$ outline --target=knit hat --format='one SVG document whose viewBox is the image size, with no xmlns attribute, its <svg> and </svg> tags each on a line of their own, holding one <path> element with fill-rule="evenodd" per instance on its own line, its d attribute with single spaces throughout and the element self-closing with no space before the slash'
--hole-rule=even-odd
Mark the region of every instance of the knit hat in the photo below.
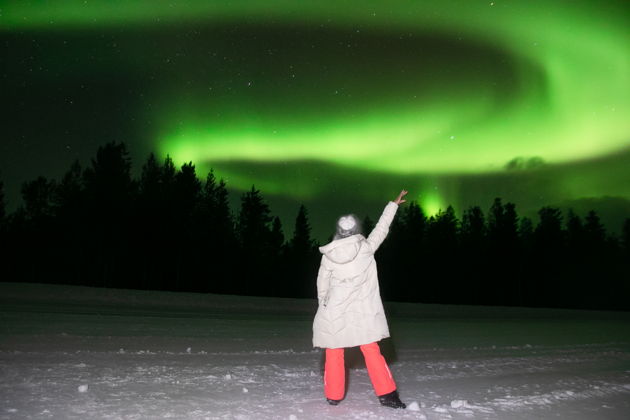
<svg viewBox="0 0 630 420">
<path fill-rule="evenodd" d="M 334 239 L 338 239 L 348 237 L 357 234 L 361 233 L 361 227 L 358 219 L 354 214 L 350 214 L 342 216 L 338 219 L 336 227 L 336 233 Z"/>
<path fill-rule="evenodd" d="M 339 219 L 338 224 L 340 228 L 345 231 L 349 231 L 353 229 L 356 225 L 356 222 L 353 216 L 343 216 Z"/>
</svg>

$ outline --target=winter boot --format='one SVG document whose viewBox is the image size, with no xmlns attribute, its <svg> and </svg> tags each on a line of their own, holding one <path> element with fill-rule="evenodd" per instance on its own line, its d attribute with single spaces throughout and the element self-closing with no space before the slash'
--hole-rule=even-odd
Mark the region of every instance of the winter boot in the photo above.
<svg viewBox="0 0 630 420">
<path fill-rule="evenodd" d="M 327 398 L 327 402 L 331 405 L 335 406 L 339 404 L 341 400 L 336 400 Z"/>
<path fill-rule="evenodd" d="M 397 390 L 395 390 L 390 393 L 384 395 L 378 396 L 379 402 L 380 400 L 381 405 L 388 407 L 395 408 L 401 408 L 405 409 L 406 405 L 400 400 Z"/>
</svg>

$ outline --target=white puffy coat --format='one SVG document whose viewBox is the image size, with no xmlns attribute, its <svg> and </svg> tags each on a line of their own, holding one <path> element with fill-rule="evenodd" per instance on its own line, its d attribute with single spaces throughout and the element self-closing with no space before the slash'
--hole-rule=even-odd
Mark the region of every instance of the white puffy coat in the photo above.
<svg viewBox="0 0 630 420">
<path fill-rule="evenodd" d="M 323 254 L 318 274 L 317 285 L 319 306 L 313 323 L 313 347 L 328 348 L 352 347 L 378 341 L 389 336 L 389 331 L 380 294 L 376 265 L 374 254 L 387 235 L 392 221 L 398 208 L 397 203 L 389 202 L 375 227 L 367 238 L 359 234 L 333 241 L 318 249 Z"/>
</svg>

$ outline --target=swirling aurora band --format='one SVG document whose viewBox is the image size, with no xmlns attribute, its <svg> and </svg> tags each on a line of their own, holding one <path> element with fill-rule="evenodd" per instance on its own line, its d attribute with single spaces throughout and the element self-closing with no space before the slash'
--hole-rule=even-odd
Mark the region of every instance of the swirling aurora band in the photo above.
<svg viewBox="0 0 630 420">
<path fill-rule="evenodd" d="M 262 179 L 231 169 L 228 162 L 285 162 L 316 161 L 354 169 L 409 176 L 493 173 L 504 169 L 507 162 L 519 157 L 538 157 L 551 166 L 600 157 L 627 149 L 630 144 L 630 46 L 628 9 L 623 2 L 561 1 L 303 1 L 239 1 L 225 2 L 191 1 L 182 3 L 148 0 L 130 2 L 94 1 L 84 4 L 60 0 L 48 2 L 12 2 L 3 6 L 2 30 L 111 27 L 120 25 L 193 24 L 273 27 L 316 28 L 319 34 L 328 31 L 349 35 L 359 44 L 378 39 L 405 37 L 411 49 L 380 59 L 388 47 L 362 46 L 359 50 L 375 52 L 369 67 L 364 61 L 352 70 L 348 68 L 352 56 L 343 59 L 338 51 L 327 57 L 344 63 L 339 70 L 320 75 L 317 60 L 327 61 L 326 52 L 309 52 L 289 58 L 278 40 L 276 58 L 293 63 L 286 76 L 289 84 L 277 84 L 273 74 L 276 64 L 261 64 L 261 71 L 252 70 L 259 58 L 243 58 L 244 69 L 237 64 L 220 72 L 249 73 L 237 82 L 200 93 L 179 91 L 177 86 L 164 89 L 156 117 L 162 124 L 156 135 L 161 154 L 170 154 L 175 161 L 220 166 L 234 187 L 247 188 L 253 184 L 277 192 L 293 182 L 293 191 L 308 197 L 318 189 L 309 179 L 288 181 L 277 175 Z M 452 57 L 459 69 L 444 71 L 419 54 L 431 39 L 450 45 L 475 45 L 495 58 L 475 60 L 475 50 L 467 58 Z M 410 64 L 405 68 L 395 65 L 398 60 Z M 435 77 L 434 87 L 426 76 Z"/>
</svg>

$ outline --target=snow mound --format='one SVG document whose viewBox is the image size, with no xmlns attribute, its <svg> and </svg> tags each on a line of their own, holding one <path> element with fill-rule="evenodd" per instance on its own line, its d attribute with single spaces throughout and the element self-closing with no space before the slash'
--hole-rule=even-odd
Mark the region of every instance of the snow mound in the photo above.
<svg viewBox="0 0 630 420">
<path fill-rule="evenodd" d="M 407 405 L 407 410 L 412 411 L 419 411 L 420 409 L 419 405 L 417 401 L 414 401 Z"/>
<path fill-rule="evenodd" d="M 467 400 L 454 400 L 450 402 L 451 408 L 457 409 L 460 408 L 466 408 L 470 407 L 470 406 Z"/>
</svg>

